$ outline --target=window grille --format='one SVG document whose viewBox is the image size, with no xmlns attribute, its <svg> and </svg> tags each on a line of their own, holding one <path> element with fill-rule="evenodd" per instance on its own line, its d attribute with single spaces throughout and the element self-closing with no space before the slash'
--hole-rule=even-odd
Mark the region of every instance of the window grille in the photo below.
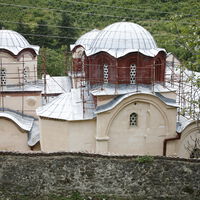
<svg viewBox="0 0 200 200">
<path fill-rule="evenodd" d="M 132 113 L 130 116 L 130 126 L 137 126 L 137 114 L 136 113 Z"/>
<path fill-rule="evenodd" d="M 25 67 L 23 72 L 24 74 L 24 81 L 27 82 L 30 74 L 29 75 L 30 71 L 29 73 L 29 67 Z"/>
<path fill-rule="evenodd" d="M 135 64 L 131 64 L 130 67 L 130 84 L 135 84 L 136 82 L 136 65 Z"/>
<path fill-rule="evenodd" d="M 104 83 L 108 83 L 108 65 L 106 64 L 104 64 Z"/>
<path fill-rule="evenodd" d="M 0 75 L 1 85 L 6 85 L 6 70 L 4 69 L 0 69 Z"/>
</svg>

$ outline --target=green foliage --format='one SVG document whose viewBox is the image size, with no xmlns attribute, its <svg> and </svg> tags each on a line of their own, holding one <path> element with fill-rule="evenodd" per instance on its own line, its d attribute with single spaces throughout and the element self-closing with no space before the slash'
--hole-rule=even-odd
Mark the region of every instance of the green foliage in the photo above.
<svg viewBox="0 0 200 200">
<path fill-rule="evenodd" d="M 54 47 L 53 44 L 52 38 L 47 37 L 47 38 L 43 39 L 45 38 L 42 36 L 50 35 L 52 34 L 51 30 L 48 27 L 48 25 L 46 21 L 42 19 L 40 19 L 37 23 L 37 24 L 33 31 L 35 35 L 40 36 L 38 35 L 42 35 L 39 37 L 35 37 L 33 42 L 41 47 L 47 47 L 52 48 Z M 41 24 L 42 26 L 39 25 Z"/>
<path fill-rule="evenodd" d="M 74 43 L 75 40 L 84 33 L 95 28 L 101 29 L 110 24 L 119 21 L 125 20 L 139 24 L 151 32 L 155 39 L 159 47 L 164 48 L 169 52 L 171 52 L 181 59 L 188 68 L 198 71 L 200 71 L 200 67 L 199 62 L 200 58 L 199 47 L 199 38 L 200 32 L 199 28 L 200 8 L 200 1 L 192 0 L 122 0 L 86 0 L 78 1 L 40 0 L 0 0 L 4 5 L 0 4 L 0 28 L 15 30 L 23 34 L 31 44 L 39 45 L 47 49 L 48 57 L 48 63 L 47 65 L 49 73 L 53 75 L 59 75 L 64 73 L 66 67 L 63 64 L 63 53 L 61 49 L 64 45 L 69 52 L 69 45 Z"/>
<path fill-rule="evenodd" d="M 74 28 L 72 24 L 73 22 L 73 17 L 72 19 L 68 13 L 62 13 L 61 18 L 61 20 L 59 22 L 59 26 L 60 26 L 58 34 L 59 34 L 60 38 L 58 40 L 58 45 L 57 43 L 58 47 L 59 47 L 63 45 L 67 45 L 69 51 L 69 46 L 75 42 L 75 38 L 77 37 L 76 29 Z"/>
<path fill-rule="evenodd" d="M 67 62 L 66 64 L 66 60 L 64 52 L 65 52 L 66 46 L 63 46 L 59 49 L 55 50 L 48 48 L 42 48 L 40 51 L 41 56 L 40 54 L 38 61 L 39 68 L 39 72 L 44 73 L 43 71 L 45 67 L 46 68 L 46 72 L 51 75 L 58 76 L 66 75 L 68 70 L 69 70 L 69 66 Z M 44 62 L 46 65 L 44 68 Z M 45 58 L 45 61 L 44 60 Z"/>
<path fill-rule="evenodd" d="M 136 159 L 136 160 L 138 163 L 142 163 L 153 162 L 154 160 L 155 159 L 151 156 L 146 155 L 144 156 L 138 156 Z"/>
</svg>

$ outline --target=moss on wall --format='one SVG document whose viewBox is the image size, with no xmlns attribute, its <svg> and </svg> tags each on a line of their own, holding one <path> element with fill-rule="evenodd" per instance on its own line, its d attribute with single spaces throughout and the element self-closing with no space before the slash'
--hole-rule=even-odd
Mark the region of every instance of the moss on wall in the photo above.
<svg viewBox="0 0 200 200">
<path fill-rule="evenodd" d="M 53 153 L 49 154 L 41 153 L 36 153 L 26 154 L 7 152 L 0 152 L 0 199 L 17 200 L 30 199 L 50 199 L 54 200 L 92 199 L 96 200 L 111 199 L 162 199 L 198 199 L 200 195 L 200 160 L 193 160 L 169 158 L 157 157 L 151 157 L 151 161 L 146 162 L 146 158 L 134 156 L 107 156 L 78 153 Z"/>
</svg>

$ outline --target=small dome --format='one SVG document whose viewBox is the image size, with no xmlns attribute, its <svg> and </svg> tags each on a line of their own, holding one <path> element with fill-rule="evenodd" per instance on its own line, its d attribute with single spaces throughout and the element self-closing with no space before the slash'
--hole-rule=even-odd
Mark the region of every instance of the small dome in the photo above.
<svg viewBox="0 0 200 200">
<path fill-rule="evenodd" d="M 91 45 L 94 40 L 99 32 L 101 31 L 97 29 L 93 29 L 92 31 L 88 32 L 83 35 L 77 40 L 75 44 L 76 46 L 79 45 L 83 46 L 85 48 L 90 48 Z"/>
<path fill-rule="evenodd" d="M 126 55 L 127 53 L 134 52 L 139 52 L 144 54 L 145 55 L 150 56 L 154 56 L 160 51 L 164 49 L 158 49 L 156 43 L 150 33 L 145 29 L 141 26 L 137 24 L 129 22 L 118 22 L 108 26 L 98 33 L 94 40 L 93 41 L 89 49 L 85 50 L 87 55 L 92 55 L 101 51 L 104 51 L 110 54 L 115 57 L 120 57 Z"/>
<path fill-rule="evenodd" d="M 73 50 L 73 48 L 79 45 L 83 46 L 85 49 L 91 48 L 90 47 L 91 45 L 94 40 L 99 32 L 101 31 L 97 29 L 93 29 L 93 30 L 86 33 L 81 36 L 75 43 L 76 44 L 70 45 L 70 49 Z"/>
<path fill-rule="evenodd" d="M 39 46 L 31 45 L 29 43 L 23 36 L 16 32 L 11 30 L 0 30 L 0 49 L 5 49 L 11 52 L 15 55 L 16 55 L 21 51 L 24 49 L 29 48 L 33 49 L 37 55 L 39 51 Z"/>
</svg>

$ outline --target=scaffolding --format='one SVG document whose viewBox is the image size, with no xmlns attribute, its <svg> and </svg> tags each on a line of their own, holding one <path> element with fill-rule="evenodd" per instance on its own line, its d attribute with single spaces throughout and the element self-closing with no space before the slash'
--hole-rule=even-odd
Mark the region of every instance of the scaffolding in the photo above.
<svg viewBox="0 0 200 200">
<path fill-rule="evenodd" d="M 171 61 L 166 61 L 166 68 L 164 74 L 164 81 L 156 81 L 156 68 L 158 64 L 146 65 L 140 69 L 142 71 L 140 75 L 135 75 L 135 83 L 130 82 L 131 77 L 125 77 L 119 80 L 117 79 L 119 66 L 117 65 L 108 65 L 107 68 L 113 71 L 112 78 L 113 84 L 115 91 L 114 95 L 118 95 L 118 90 L 120 86 L 120 83 L 128 83 L 129 81 L 129 86 L 133 85 L 132 86 L 136 90 L 133 92 L 139 92 L 139 88 L 141 84 L 136 84 L 139 83 L 147 79 L 148 84 L 153 94 L 155 91 L 155 85 L 158 84 L 162 85 L 163 87 L 176 94 L 176 102 L 179 106 L 178 111 L 178 120 L 180 115 L 184 116 L 188 119 L 199 120 L 200 118 L 200 91 L 199 87 L 195 83 L 198 77 L 200 77 L 200 73 L 187 70 L 182 67 L 178 61 L 176 61 L 174 55 Z M 84 113 L 87 109 L 88 102 L 89 103 L 85 97 L 85 93 L 89 94 L 90 90 L 94 88 L 94 87 L 101 88 L 102 91 L 112 86 L 105 78 L 102 71 L 102 66 L 93 64 L 87 64 L 86 65 L 82 58 L 79 63 L 82 64 L 82 71 L 76 72 L 71 72 L 75 80 L 75 88 L 80 87 L 81 91 L 80 89 L 83 105 Z M 95 73 L 100 74 L 100 79 L 93 76 L 88 76 L 86 72 L 90 66 L 94 70 L 89 73 Z M 151 68 L 150 75 L 146 77 L 145 72 Z M 120 67 L 120 70 L 127 70 L 127 67 Z M 95 104 L 95 100 L 93 100 L 92 104 Z M 95 83 L 93 86 L 89 83 Z M 97 105 L 93 105 L 92 109 Z M 115 83 L 113 80 L 118 80 Z M 163 73 L 163 71 L 160 72 Z"/>
<path fill-rule="evenodd" d="M 1 93 L 0 98 L 0 106 L 2 111 L 9 108 L 9 103 L 12 108 L 15 108 L 15 111 L 20 112 L 23 117 L 24 113 L 24 112 L 29 113 L 35 112 L 36 111 L 32 110 L 25 109 L 24 102 L 25 94 L 26 90 L 25 86 L 28 84 L 35 85 L 37 81 L 37 70 L 35 65 L 35 61 L 26 59 L 22 56 L 21 60 L 15 61 L 9 61 L 7 57 L 1 54 L 0 55 L 0 81 L 1 79 L 0 85 L 0 89 Z M 10 95 L 12 92 L 12 96 L 17 96 L 21 98 L 20 103 L 19 101 L 15 107 L 15 105 L 11 105 L 11 102 L 7 103 L 7 96 L 11 96 Z M 4 75 L 2 75 L 2 71 L 6 71 Z M 31 69 L 26 66 L 32 66 Z"/>
<path fill-rule="evenodd" d="M 176 91 L 177 98 L 177 102 L 179 106 L 178 113 L 180 115 L 182 115 L 189 119 L 198 120 L 200 119 L 200 90 L 197 81 L 200 77 L 200 73 L 198 72 L 191 71 L 184 68 L 179 62 L 175 62 L 174 55 L 172 61 L 168 61 L 166 66 L 167 70 L 165 77 L 166 77 L 166 87 L 170 87 L 175 89 Z"/>
<path fill-rule="evenodd" d="M 200 116 L 200 92 L 199 88 L 196 84 L 197 77 L 200 77 L 200 73 L 196 72 L 193 72 L 183 68 L 173 56 L 171 60 L 166 62 L 165 81 L 160 83 L 164 87 L 171 91 L 176 93 L 177 97 L 177 102 L 179 106 L 178 115 L 182 115 L 189 119 L 199 120 Z M 103 92 L 110 85 L 104 79 L 103 73 L 101 71 L 103 66 L 92 64 L 94 65 L 88 65 L 85 61 L 84 55 L 80 60 L 81 67 L 82 71 L 76 72 L 71 67 L 68 73 L 74 81 L 73 86 L 76 88 L 80 88 L 80 95 L 82 100 L 83 110 L 83 114 L 95 109 L 95 105 L 96 99 L 89 98 L 90 94 L 90 90 L 94 87 L 89 83 L 96 82 L 95 86 L 99 87 Z M 25 86 L 30 83 L 27 82 L 26 63 L 30 63 L 34 61 L 28 60 L 23 57 L 21 61 L 15 62 L 10 62 L 6 61 L 4 56 L 0 54 L 0 61 L 1 79 L 2 81 L 2 74 L 3 70 L 9 65 L 13 68 L 19 69 L 15 72 L 10 72 L 6 73 L 6 80 L 12 82 L 14 81 L 18 83 L 13 87 L 20 89 L 23 94 L 25 93 Z M 156 82 L 156 62 L 152 65 L 145 65 L 141 71 L 141 75 L 136 75 L 134 80 L 129 85 L 133 88 L 135 88 L 135 92 L 139 92 L 139 86 L 138 82 L 145 79 L 150 83 L 149 86 L 153 94 L 155 91 L 155 85 L 160 82 Z M 130 82 L 130 77 L 123 77 L 117 82 L 114 81 L 117 80 L 119 67 L 116 63 L 107 67 L 112 70 L 112 79 L 114 88 L 116 96 L 118 93 L 119 85 L 121 84 Z M 40 73 L 44 74 L 44 78 L 42 82 L 43 90 L 43 95 L 46 99 L 46 92 L 47 88 L 46 83 L 46 55 L 42 54 L 42 68 Z M 5 91 L 12 86 L 6 85 L 1 81 L 0 92 L 0 101 L 2 109 L 6 108 L 5 103 Z M 31 84 L 36 85 L 42 81 L 37 79 L 37 69 L 34 63 L 34 67 L 29 72 L 29 77 L 32 81 Z M 93 76 L 88 76 L 86 69 L 90 67 L 93 69 L 90 73 L 98 73 L 101 78 L 97 79 Z M 22 108 L 20 111 L 21 113 L 28 112 L 34 112 L 24 109 L 24 95 L 22 96 L 22 102 L 21 100 Z M 56 84 L 60 87 L 63 92 L 67 92 L 64 87 L 54 80 Z M 150 74 L 154 75 L 149 77 L 145 74 L 148 69 L 151 69 Z M 126 73 L 127 67 L 120 67 L 120 69 Z M 68 51 L 66 56 L 65 58 L 66 60 L 69 53 Z M 69 65 L 66 61 L 65 65 Z M 151 77 L 151 80 L 148 78 Z M 108 79 L 111 77 L 107 77 Z"/>
</svg>

